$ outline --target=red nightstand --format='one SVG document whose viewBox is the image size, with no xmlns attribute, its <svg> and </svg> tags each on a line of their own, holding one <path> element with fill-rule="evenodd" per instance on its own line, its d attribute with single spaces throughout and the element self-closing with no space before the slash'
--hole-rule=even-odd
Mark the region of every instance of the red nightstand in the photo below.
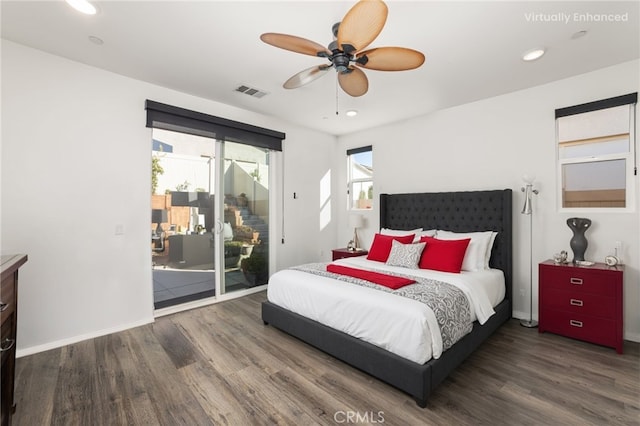
<svg viewBox="0 0 640 426">
<path fill-rule="evenodd" d="M 349 250 L 346 248 L 341 248 L 337 249 L 332 249 L 332 260 L 336 260 L 344 258 L 363 256 L 368 254 L 368 251 L 363 249 L 355 250 Z"/>
<path fill-rule="evenodd" d="M 569 337 L 615 348 L 618 353 L 623 353 L 623 266 L 610 267 L 602 263 L 597 263 L 592 266 L 576 266 L 572 264 L 555 264 L 551 259 L 539 264 L 539 333 L 547 331 Z"/>
</svg>

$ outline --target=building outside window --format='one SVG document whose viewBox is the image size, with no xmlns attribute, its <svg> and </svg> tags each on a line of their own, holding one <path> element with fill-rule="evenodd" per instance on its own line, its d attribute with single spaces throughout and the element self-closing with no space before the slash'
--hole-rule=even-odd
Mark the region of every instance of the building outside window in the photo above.
<svg viewBox="0 0 640 426">
<path fill-rule="evenodd" d="M 637 101 L 637 93 L 556 110 L 556 119 L 559 187 L 558 196 L 561 209 L 591 209 L 595 208 L 616 209 L 631 209 L 633 204 L 633 191 L 637 169 L 635 153 L 635 105 Z"/>
<path fill-rule="evenodd" d="M 373 191 L 373 175 L 372 152 L 372 146 L 366 146 L 364 147 L 347 150 L 348 166 L 348 194 L 349 198 L 348 205 L 350 210 L 357 209 L 371 209 L 373 205 L 374 192 Z"/>
</svg>

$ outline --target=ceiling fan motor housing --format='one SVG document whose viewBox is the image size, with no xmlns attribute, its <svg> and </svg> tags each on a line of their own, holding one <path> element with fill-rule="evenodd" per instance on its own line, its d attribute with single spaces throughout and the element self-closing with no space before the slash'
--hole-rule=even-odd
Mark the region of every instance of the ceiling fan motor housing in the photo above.
<svg viewBox="0 0 640 426">
<path fill-rule="evenodd" d="M 338 72 L 344 73 L 344 72 L 348 71 L 348 67 L 349 65 L 350 59 L 347 55 L 342 52 L 338 53 L 332 57 L 332 61 L 334 66 Z"/>
<path fill-rule="evenodd" d="M 344 52 L 338 48 L 336 40 L 328 44 L 328 49 L 334 53 L 327 58 L 331 61 L 337 72 L 342 72 L 340 73 L 348 72 L 349 63 L 353 60 L 351 55 Z"/>
</svg>

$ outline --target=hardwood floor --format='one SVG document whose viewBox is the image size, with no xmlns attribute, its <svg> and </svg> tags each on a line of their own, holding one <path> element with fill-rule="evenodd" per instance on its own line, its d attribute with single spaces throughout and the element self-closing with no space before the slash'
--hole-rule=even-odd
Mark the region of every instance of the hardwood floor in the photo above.
<svg viewBox="0 0 640 426">
<path fill-rule="evenodd" d="M 267 295 L 262 292 L 251 296 L 161 318 L 152 324 L 26 357 L 17 360 L 15 425 L 143 425 L 152 424 L 221 425 L 285 424 L 298 425 L 363 423 L 397 425 L 475 425 L 479 424 L 532 425 L 640 425 L 640 344 L 625 341 L 625 354 L 619 355 L 611 349 L 521 327 L 516 319 L 508 322 L 436 389 L 425 409 L 421 409 L 404 393 L 364 374 L 269 326 L 264 326 L 260 317 L 260 304 Z"/>
</svg>

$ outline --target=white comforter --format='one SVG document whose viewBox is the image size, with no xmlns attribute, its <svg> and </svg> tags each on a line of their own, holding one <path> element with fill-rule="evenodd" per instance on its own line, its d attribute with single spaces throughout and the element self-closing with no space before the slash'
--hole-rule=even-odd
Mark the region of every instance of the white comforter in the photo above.
<svg viewBox="0 0 640 426">
<path fill-rule="evenodd" d="M 269 281 L 267 297 L 269 301 L 286 309 L 368 342 L 420 364 L 441 356 L 443 348 L 439 326 L 431 309 L 423 303 L 390 293 L 300 271 L 287 269 L 275 273 Z M 339 260 L 333 263 L 364 269 L 384 269 L 402 274 L 409 274 L 443 281 L 459 287 L 469 299 L 472 319 L 483 325 L 494 312 L 493 308 L 504 298 L 505 292 L 504 276 L 501 270 L 488 270 L 455 274 L 421 269 L 415 270 L 399 267 L 392 267 L 360 257 Z"/>
</svg>

